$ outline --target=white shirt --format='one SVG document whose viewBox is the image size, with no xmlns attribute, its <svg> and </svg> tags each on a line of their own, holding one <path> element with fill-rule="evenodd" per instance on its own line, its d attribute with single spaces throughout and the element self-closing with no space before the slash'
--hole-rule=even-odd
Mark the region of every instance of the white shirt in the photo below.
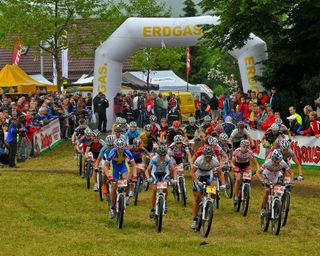
<svg viewBox="0 0 320 256">
<path fill-rule="evenodd" d="M 135 96 L 133 99 L 132 108 L 133 110 L 137 110 L 138 108 L 138 104 L 139 96 Z"/>
</svg>

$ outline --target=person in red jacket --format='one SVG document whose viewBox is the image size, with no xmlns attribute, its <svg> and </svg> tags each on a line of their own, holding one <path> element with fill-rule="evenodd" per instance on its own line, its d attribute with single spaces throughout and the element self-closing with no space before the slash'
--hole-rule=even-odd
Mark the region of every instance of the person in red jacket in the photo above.
<svg viewBox="0 0 320 256">
<path fill-rule="evenodd" d="M 249 103 L 250 99 L 246 100 L 247 99 L 243 96 L 242 96 L 239 104 L 238 109 L 239 114 L 242 114 L 243 118 L 243 119 L 248 120 L 249 118 Z"/>
<path fill-rule="evenodd" d="M 320 121 L 317 120 L 317 113 L 314 111 L 313 111 L 309 113 L 310 124 L 308 129 L 301 131 L 300 134 L 305 135 L 313 135 L 317 138 L 319 138 L 320 136 Z"/>
<path fill-rule="evenodd" d="M 27 151 L 28 157 L 30 156 L 32 152 L 31 153 L 33 146 L 32 148 L 33 142 L 33 137 L 36 132 L 40 129 L 40 127 L 34 126 L 32 123 L 33 118 L 32 117 L 31 115 L 27 115 L 25 119 L 26 137 L 28 142 L 27 143 Z"/>
<path fill-rule="evenodd" d="M 268 117 L 266 119 L 261 125 L 261 129 L 264 131 L 265 131 L 269 128 L 270 128 L 272 124 L 273 124 L 275 120 L 275 116 L 273 110 L 269 109 L 269 111 L 267 113 Z"/>
<path fill-rule="evenodd" d="M 267 92 L 265 91 L 263 91 L 262 94 L 261 104 L 264 105 L 268 103 L 269 101 L 269 97 Z"/>
</svg>

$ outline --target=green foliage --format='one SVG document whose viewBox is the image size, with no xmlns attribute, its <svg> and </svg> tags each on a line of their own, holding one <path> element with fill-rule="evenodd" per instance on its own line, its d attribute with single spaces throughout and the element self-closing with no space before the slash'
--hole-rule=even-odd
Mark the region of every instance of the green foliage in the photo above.
<svg viewBox="0 0 320 256">
<path fill-rule="evenodd" d="M 213 90 L 216 95 L 226 94 L 229 95 L 233 92 L 232 88 L 227 87 L 222 85 L 218 85 L 214 86 Z"/>
<path fill-rule="evenodd" d="M 185 0 L 184 3 L 184 7 L 183 9 L 184 13 L 184 17 L 190 17 L 197 16 L 197 11 L 195 3 L 194 4 L 193 0 Z"/>
</svg>

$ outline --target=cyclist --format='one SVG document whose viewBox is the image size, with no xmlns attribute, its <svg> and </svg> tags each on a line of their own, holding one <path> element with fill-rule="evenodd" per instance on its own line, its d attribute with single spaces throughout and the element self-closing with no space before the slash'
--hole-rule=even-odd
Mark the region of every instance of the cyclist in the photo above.
<svg viewBox="0 0 320 256">
<path fill-rule="evenodd" d="M 280 133 L 280 128 L 278 124 L 274 123 L 273 123 L 269 129 L 268 128 L 261 140 L 263 141 L 263 143 L 264 147 L 269 148 L 271 148 L 275 141 L 276 142 L 278 138 L 278 137 L 282 135 L 282 133 Z"/>
<path fill-rule="evenodd" d="M 152 128 L 150 124 L 148 124 L 144 126 L 144 132 L 142 132 L 139 138 L 141 140 L 142 144 L 142 145 L 148 152 L 152 152 L 154 143 L 158 143 L 158 141 L 157 137 L 152 134 L 152 131 L 151 133 Z"/>
<path fill-rule="evenodd" d="M 157 117 L 154 115 L 152 115 L 149 117 L 151 128 L 152 126 L 151 130 L 152 134 L 157 137 L 158 136 L 161 129 L 159 124 L 157 122 Z"/>
<path fill-rule="evenodd" d="M 100 132 L 97 130 L 93 132 L 93 140 L 88 144 L 85 152 L 85 156 L 86 158 L 92 155 L 92 163 L 95 163 L 99 156 L 100 151 L 104 146 L 105 143 L 104 142 L 100 140 Z M 93 173 L 94 185 L 94 191 L 98 191 L 97 177 L 97 173 L 95 172 Z"/>
<path fill-rule="evenodd" d="M 214 151 L 210 146 L 206 146 L 203 150 L 203 154 L 196 159 L 191 170 L 191 176 L 193 179 L 193 207 L 192 205 L 193 219 L 191 227 L 192 229 L 196 228 L 197 219 L 197 215 L 199 210 L 199 205 L 201 198 L 201 190 L 200 188 L 204 182 L 209 185 L 216 186 L 216 182 L 215 180 L 214 173 L 218 170 L 220 165 L 218 159 L 214 155 Z M 223 182 L 222 184 L 220 188 L 223 188 L 224 184 Z M 222 178 L 221 172 L 217 171 Z"/>
<path fill-rule="evenodd" d="M 177 135 L 174 137 L 174 141 L 168 148 L 168 154 L 172 159 L 174 164 L 177 165 L 183 163 L 183 158 L 186 157 L 190 165 L 191 165 L 192 161 L 192 159 L 189 148 L 188 148 L 187 144 L 183 143 L 183 136 L 181 135 Z"/>
<path fill-rule="evenodd" d="M 149 158 L 151 157 L 150 153 L 142 146 L 141 140 L 137 138 L 133 140 L 132 149 L 131 147 L 130 151 L 134 159 L 136 164 L 140 164 L 144 162 L 143 156 L 145 156 Z M 140 169 L 139 171 L 141 171 Z"/>
<path fill-rule="evenodd" d="M 86 155 L 84 154 L 86 151 L 87 146 L 92 142 L 93 136 L 93 131 L 89 128 L 87 127 L 85 130 L 84 138 L 83 136 L 79 141 L 80 142 L 76 145 L 76 149 L 79 153 L 84 155 L 82 164 L 83 168 L 82 168 L 84 171 L 84 164 L 86 160 Z M 83 171 L 81 177 L 84 178 L 85 176 L 84 172 Z"/>
<path fill-rule="evenodd" d="M 199 157 L 202 153 L 205 147 L 208 146 L 212 147 L 212 148 L 214 151 L 215 156 L 219 161 L 221 165 L 221 169 L 222 167 L 222 157 L 227 158 L 227 156 L 226 154 L 219 145 L 219 143 L 217 139 L 209 135 L 205 139 L 205 144 L 199 148 L 196 152 L 193 157 L 193 161 L 194 160 Z"/>
<path fill-rule="evenodd" d="M 72 142 L 74 146 L 75 152 L 77 152 L 76 147 L 81 137 L 83 137 L 85 133 L 85 129 L 87 128 L 86 120 L 84 119 L 80 119 L 79 122 L 79 126 L 75 128 L 74 132 L 72 136 Z M 75 154 L 75 159 L 77 158 L 77 154 Z"/>
<path fill-rule="evenodd" d="M 169 145 L 174 142 L 174 138 L 176 135 L 180 135 L 184 136 L 184 132 L 183 131 L 180 127 L 181 126 L 181 122 L 179 121 L 174 121 L 172 125 L 173 126 L 168 129 L 167 140 L 167 145 Z"/>
<path fill-rule="evenodd" d="M 201 132 L 204 134 L 208 127 L 209 129 L 210 125 L 211 119 L 210 115 L 205 115 L 207 116 L 204 116 L 202 125 L 200 127 Z"/>
<path fill-rule="evenodd" d="M 168 130 L 168 122 L 166 118 L 161 118 L 160 123 L 160 133 L 159 131 L 160 142 L 165 141 L 166 141 Z"/>
<path fill-rule="evenodd" d="M 302 170 L 300 162 L 296 156 L 293 150 L 290 149 L 290 143 L 288 140 L 284 139 L 279 142 L 280 148 L 283 158 L 283 159 L 289 166 L 290 168 L 290 158 L 297 166 L 298 171 L 299 175 L 296 178 L 296 180 L 301 181 L 304 179 Z"/>
<path fill-rule="evenodd" d="M 205 134 L 206 136 L 210 135 L 214 137 L 216 136 L 215 128 L 217 125 L 217 124 L 213 119 L 210 123 L 210 127 L 209 127 L 205 130 Z"/>
<path fill-rule="evenodd" d="M 116 117 L 115 122 L 112 127 L 112 134 L 116 133 L 115 132 L 115 128 L 119 127 L 121 124 L 121 122 L 122 118 L 120 117 Z"/>
<path fill-rule="evenodd" d="M 233 154 L 232 155 L 232 166 L 234 170 L 235 174 L 234 195 L 234 203 L 237 204 L 238 202 L 238 194 L 241 181 L 241 172 L 251 172 L 250 160 L 252 160 L 255 164 L 258 171 L 259 167 L 259 164 L 256 159 L 253 152 L 249 149 L 250 144 L 248 140 L 242 140 L 240 143 L 240 147 L 234 150 Z"/>
<path fill-rule="evenodd" d="M 117 127 L 115 127 L 113 135 L 115 136 L 115 140 L 116 139 L 120 138 L 125 140 L 126 142 L 126 137 L 123 133 L 123 130 L 119 124 Z"/>
<path fill-rule="evenodd" d="M 135 121 L 131 121 L 129 125 L 130 129 L 123 135 L 127 138 L 127 143 L 128 145 L 132 145 L 133 144 L 133 140 L 138 138 L 140 136 L 140 132 L 137 129 L 137 123 Z"/>
<path fill-rule="evenodd" d="M 146 172 L 146 175 L 149 182 L 153 182 L 154 184 L 152 188 L 151 205 L 150 218 L 154 218 L 155 211 L 156 195 L 157 190 L 156 185 L 157 182 L 160 181 L 170 180 L 170 176 L 173 177 L 174 181 L 176 181 L 176 173 L 173 167 L 173 164 L 171 159 L 167 154 L 167 149 L 165 145 L 160 145 L 157 150 L 157 154 L 151 159 Z M 167 193 L 165 193 L 167 198 Z M 151 178 L 150 175 L 150 171 L 151 173 Z"/>
<path fill-rule="evenodd" d="M 199 136 L 200 131 L 198 126 L 196 125 L 196 121 L 195 117 L 191 116 L 188 120 L 189 123 L 188 124 L 184 129 L 185 136 L 185 140 L 188 141 L 191 146 L 192 149 L 194 149 L 195 139 L 197 139 Z"/>
<path fill-rule="evenodd" d="M 283 160 L 283 157 L 280 150 L 275 149 L 272 153 L 271 155 L 271 159 L 267 159 L 263 165 L 261 167 L 256 173 L 257 178 L 265 185 L 265 189 L 262 201 L 261 216 L 265 216 L 266 212 L 266 207 L 268 196 L 269 192 L 270 194 L 270 189 L 268 185 L 270 181 L 274 184 L 280 183 L 283 176 L 283 171 L 285 176 L 290 176 L 290 168 L 287 163 Z"/>
<path fill-rule="evenodd" d="M 232 145 L 229 143 L 228 136 L 226 133 L 221 133 L 219 136 L 219 145 L 226 154 L 229 157 L 227 158 L 231 158 L 232 152 Z"/>
<path fill-rule="evenodd" d="M 235 149 L 239 148 L 241 140 L 249 140 L 252 146 L 253 144 L 252 140 L 247 129 L 245 129 L 245 125 L 244 122 L 240 121 L 237 125 L 237 128 L 233 130 L 230 136 L 230 142 L 232 143 L 233 147 L 233 149 Z"/>
<path fill-rule="evenodd" d="M 232 117 L 228 116 L 225 118 L 225 122 L 223 124 L 222 122 L 222 126 L 224 130 L 224 131 L 228 136 L 229 137 L 230 137 L 232 132 L 236 127 L 232 122 Z"/>
<path fill-rule="evenodd" d="M 111 150 L 105 162 L 104 169 L 105 173 L 110 181 L 117 181 L 120 177 L 120 173 L 123 179 L 128 180 L 129 178 L 128 170 L 126 164 L 126 158 L 130 162 L 133 172 L 134 177 L 136 177 L 136 167 L 135 162 L 131 153 L 127 148 L 125 148 L 126 144 L 125 140 L 119 138 L 114 141 L 115 148 Z M 117 182 L 112 182 L 110 195 L 111 205 L 109 213 L 109 218 L 114 218 L 115 203 L 116 197 Z M 110 167 L 110 163 L 113 169 L 111 174 Z"/>
<path fill-rule="evenodd" d="M 130 128 L 128 124 L 127 125 L 127 120 L 125 118 L 121 118 L 120 124 L 120 128 L 122 128 L 124 134 L 125 133 L 130 129 L 128 128 Z"/>
</svg>

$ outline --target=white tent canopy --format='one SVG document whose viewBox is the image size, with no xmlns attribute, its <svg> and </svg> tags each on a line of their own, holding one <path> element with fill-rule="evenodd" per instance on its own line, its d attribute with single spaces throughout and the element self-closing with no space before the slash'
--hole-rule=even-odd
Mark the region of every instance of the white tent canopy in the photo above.
<svg viewBox="0 0 320 256">
<path fill-rule="evenodd" d="M 35 75 L 30 75 L 31 78 L 41 83 L 49 85 L 54 85 L 53 83 L 48 80 L 43 76 L 40 74 L 33 74 Z"/>
<path fill-rule="evenodd" d="M 79 85 L 92 84 L 93 82 L 93 77 L 94 79 L 93 75 L 83 74 L 78 80 L 72 83 L 72 85 Z"/>
</svg>

